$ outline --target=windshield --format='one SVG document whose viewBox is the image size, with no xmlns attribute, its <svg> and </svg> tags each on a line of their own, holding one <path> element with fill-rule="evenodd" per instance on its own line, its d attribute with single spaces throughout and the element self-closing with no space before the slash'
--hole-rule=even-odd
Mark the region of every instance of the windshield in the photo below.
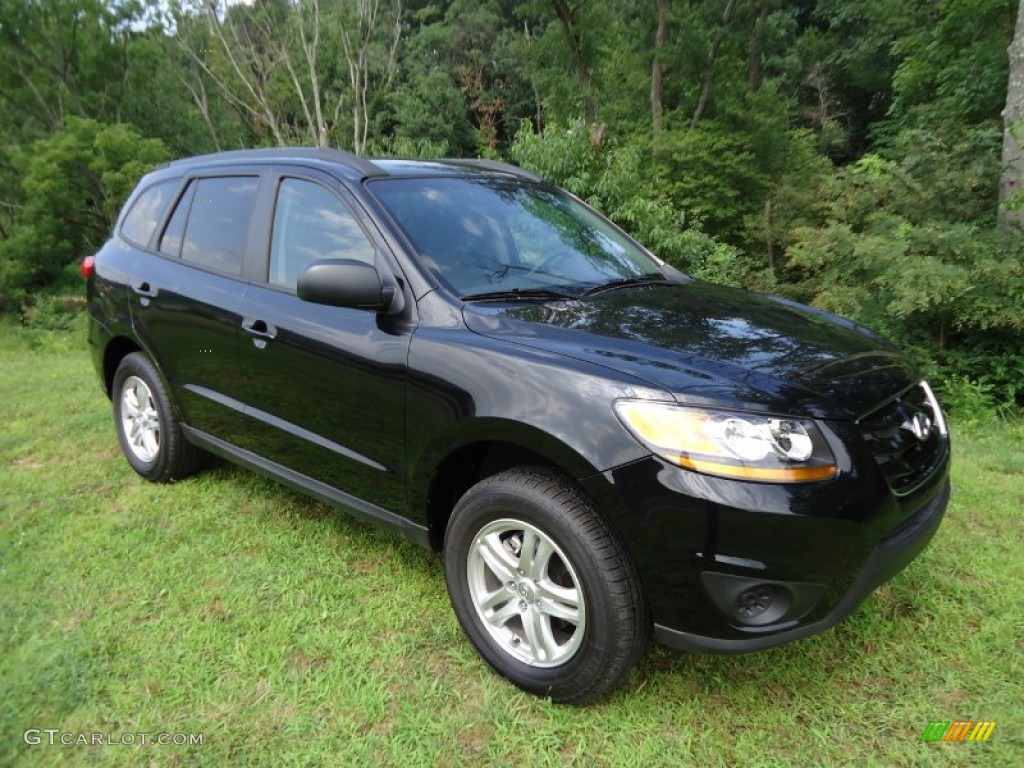
<svg viewBox="0 0 1024 768">
<path fill-rule="evenodd" d="M 610 222 L 553 187 L 491 177 L 383 178 L 372 182 L 371 189 L 405 231 L 428 266 L 461 298 L 507 293 L 580 295 L 588 290 L 617 281 L 664 277 L 653 261 Z"/>
</svg>

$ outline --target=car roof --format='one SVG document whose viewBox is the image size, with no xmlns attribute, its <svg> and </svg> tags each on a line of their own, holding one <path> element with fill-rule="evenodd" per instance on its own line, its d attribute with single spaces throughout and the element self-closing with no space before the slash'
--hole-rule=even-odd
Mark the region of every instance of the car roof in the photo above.
<svg viewBox="0 0 1024 768">
<path fill-rule="evenodd" d="M 429 161 L 425 160 L 390 158 L 370 159 L 337 149 L 321 147 L 288 147 L 234 150 L 178 159 L 160 167 L 181 169 L 193 166 L 206 166 L 299 161 L 328 165 L 343 172 L 345 176 L 355 179 L 419 176 L 468 176 L 486 174 L 501 174 L 531 181 L 542 181 L 541 177 L 511 164 L 488 159 L 453 158 Z"/>
</svg>

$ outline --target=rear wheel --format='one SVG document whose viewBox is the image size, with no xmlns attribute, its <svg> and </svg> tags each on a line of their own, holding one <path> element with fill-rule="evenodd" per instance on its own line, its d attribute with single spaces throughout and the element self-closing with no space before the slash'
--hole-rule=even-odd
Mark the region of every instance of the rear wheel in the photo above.
<svg viewBox="0 0 1024 768">
<path fill-rule="evenodd" d="M 200 467 L 203 452 L 185 440 L 165 385 L 153 365 L 143 353 L 135 352 L 124 357 L 115 373 L 112 388 L 115 424 L 122 450 L 133 469 L 144 478 L 154 482 L 169 482 L 193 474 Z"/>
<path fill-rule="evenodd" d="M 484 658 L 495 670 L 525 690 L 561 702 L 582 702 L 599 696 L 618 684 L 645 650 L 649 635 L 649 622 L 634 567 L 614 535 L 588 499 L 566 478 L 545 468 L 515 468 L 487 478 L 469 490 L 456 505 L 446 531 L 445 566 L 450 600 L 465 633 Z"/>
</svg>

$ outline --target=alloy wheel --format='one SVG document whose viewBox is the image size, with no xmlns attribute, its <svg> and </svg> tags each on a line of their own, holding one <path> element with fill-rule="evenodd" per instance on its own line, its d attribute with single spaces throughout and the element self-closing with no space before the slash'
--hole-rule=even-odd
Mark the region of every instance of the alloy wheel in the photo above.
<svg viewBox="0 0 1024 768">
<path fill-rule="evenodd" d="M 515 519 L 498 519 L 484 526 L 476 535 L 471 545 L 467 562 L 468 587 L 472 602 L 487 631 L 503 650 L 515 659 L 534 667 L 553 667 L 567 663 L 581 647 L 586 627 L 585 598 L 575 569 L 560 547 L 544 532 L 530 524 Z"/>
<path fill-rule="evenodd" d="M 159 453 L 161 430 L 159 415 L 152 392 L 147 384 L 140 378 L 133 375 L 126 379 L 121 391 L 121 426 L 131 452 L 141 461 L 149 463 L 155 460 Z"/>
</svg>

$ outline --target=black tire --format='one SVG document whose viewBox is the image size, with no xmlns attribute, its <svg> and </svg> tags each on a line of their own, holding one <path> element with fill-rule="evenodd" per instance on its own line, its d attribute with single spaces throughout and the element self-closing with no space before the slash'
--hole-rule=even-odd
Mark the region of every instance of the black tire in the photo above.
<svg viewBox="0 0 1024 768">
<path fill-rule="evenodd" d="M 501 472 L 476 484 L 457 503 L 447 526 L 444 558 L 449 597 L 462 628 L 477 650 L 494 669 L 522 689 L 560 703 L 583 703 L 614 689 L 643 654 L 649 642 L 650 623 L 635 567 L 610 528 L 579 488 L 563 475 L 541 467 L 522 467 Z"/>
<path fill-rule="evenodd" d="M 140 351 L 125 356 L 117 368 L 112 385 L 113 416 L 121 448 L 132 468 L 148 481 L 163 483 L 172 482 L 195 473 L 201 466 L 204 453 L 186 440 L 165 384 L 150 360 Z"/>
</svg>

